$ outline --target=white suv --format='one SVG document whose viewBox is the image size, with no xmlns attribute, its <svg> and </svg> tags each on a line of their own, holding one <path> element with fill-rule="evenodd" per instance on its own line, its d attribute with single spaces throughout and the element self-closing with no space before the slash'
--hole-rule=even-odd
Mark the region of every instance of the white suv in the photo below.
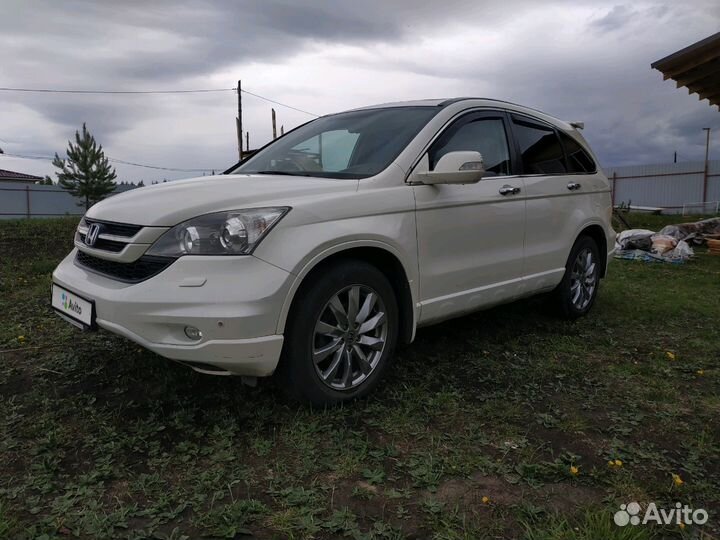
<svg viewBox="0 0 720 540">
<path fill-rule="evenodd" d="M 576 126 L 531 109 L 501 101 L 463 98 L 385 104 L 322 117 L 285 134 L 222 175 L 167 183 L 126 192 L 91 207 L 77 229 L 74 248 L 53 273 L 52 305 L 66 320 L 84 328 L 101 328 L 120 334 L 157 353 L 208 374 L 236 374 L 253 379 L 275 373 L 291 395 L 316 403 L 333 403 L 363 396 L 373 389 L 386 370 L 396 345 L 412 342 L 416 328 L 522 297 L 552 291 L 560 311 L 569 318 L 584 315 L 592 306 L 613 245 L 610 186 Z"/>
</svg>

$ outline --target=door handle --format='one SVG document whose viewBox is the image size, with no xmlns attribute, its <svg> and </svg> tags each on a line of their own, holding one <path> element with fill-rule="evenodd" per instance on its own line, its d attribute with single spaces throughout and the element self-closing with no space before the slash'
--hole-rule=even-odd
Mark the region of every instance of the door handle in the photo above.
<svg viewBox="0 0 720 540">
<path fill-rule="evenodd" d="M 518 187 L 514 187 L 509 185 L 505 185 L 499 189 L 499 193 L 504 196 L 520 193 L 521 189 Z"/>
<path fill-rule="evenodd" d="M 573 191 L 581 188 L 581 184 L 580 184 L 576 182 L 571 182 L 567 184 L 567 189 Z"/>
</svg>

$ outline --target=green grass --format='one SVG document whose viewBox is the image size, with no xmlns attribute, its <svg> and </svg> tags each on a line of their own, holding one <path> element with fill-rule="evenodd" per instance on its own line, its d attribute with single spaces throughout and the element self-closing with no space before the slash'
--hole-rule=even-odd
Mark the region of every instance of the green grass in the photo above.
<svg viewBox="0 0 720 540">
<path fill-rule="evenodd" d="M 660 534 L 646 527 L 639 527 L 626 526 L 622 528 L 615 525 L 612 519 L 608 519 L 608 512 L 600 510 L 601 511 L 588 511 L 575 522 L 570 522 L 566 519 L 557 515 L 547 516 L 541 523 L 531 522 L 524 522 L 525 530 L 525 540 L 648 540 Z M 663 531 L 663 534 L 673 534 L 668 531 Z"/>
<path fill-rule="evenodd" d="M 622 211 L 622 215 L 632 228 L 643 228 L 655 231 L 657 232 L 666 225 L 670 224 L 674 224 L 695 222 L 700 220 L 719 216 L 711 215 L 688 215 L 684 216 L 680 215 L 668 215 L 645 213 L 635 212 L 629 213 Z"/>
<path fill-rule="evenodd" d="M 68 250 L 75 220 L 0 221 L 0 496 L 0 538 L 234 538 L 250 532 L 257 538 L 478 538 L 577 539 L 690 537 L 702 531 L 718 535 L 720 499 L 720 258 L 700 252 L 694 261 L 680 266 L 614 260 L 592 315 L 573 323 L 549 316 L 542 299 L 533 299 L 483 312 L 419 331 L 416 343 L 400 351 L 385 382 L 372 397 L 343 407 L 318 410 L 288 402 L 269 380 L 252 389 L 232 378 L 202 376 L 107 333 L 81 333 L 52 314 L 48 306 L 51 270 Z M 676 500 L 710 512 L 709 524 L 695 528 L 616 527 L 611 520 L 620 503 L 651 501 L 669 508 Z M 673 218 L 631 215 L 632 226 L 658 229 Z M 622 459 L 622 467 L 609 467 L 608 460 Z M 682 486 L 673 484 L 672 473 L 682 476 Z"/>
</svg>

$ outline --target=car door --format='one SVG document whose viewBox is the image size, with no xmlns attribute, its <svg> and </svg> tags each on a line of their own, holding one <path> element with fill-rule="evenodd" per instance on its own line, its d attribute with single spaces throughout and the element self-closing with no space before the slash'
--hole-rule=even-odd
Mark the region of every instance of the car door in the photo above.
<svg viewBox="0 0 720 540">
<path fill-rule="evenodd" d="M 417 229 L 421 309 L 420 322 L 434 321 L 511 299 L 516 295 L 518 283 L 522 278 L 525 205 L 522 179 L 512 174 L 516 163 L 514 150 L 510 143 L 506 114 L 502 110 L 469 113 L 457 119 L 439 135 L 422 158 L 416 170 L 432 170 L 440 157 L 451 151 L 477 151 L 482 154 L 486 173 L 478 183 L 463 185 L 414 185 Z"/>
<path fill-rule="evenodd" d="M 525 276 L 522 293 L 531 293 L 552 288 L 561 281 L 568 256 L 584 217 L 592 213 L 592 208 L 585 208 L 590 201 L 588 195 L 590 185 L 585 185 L 586 174 L 575 175 L 593 162 L 576 142 L 571 154 L 567 156 L 564 146 L 571 147 L 570 137 L 543 121 L 522 115 L 511 114 L 511 126 L 521 163 L 526 194 L 526 217 L 524 265 Z"/>
</svg>

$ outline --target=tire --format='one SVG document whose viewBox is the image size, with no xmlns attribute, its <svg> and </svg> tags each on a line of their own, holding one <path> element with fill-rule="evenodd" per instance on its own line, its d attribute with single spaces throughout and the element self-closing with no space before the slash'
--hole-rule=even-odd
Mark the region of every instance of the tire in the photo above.
<svg viewBox="0 0 720 540">
<path fill-rule="evenodd" d="M 377 386 L 388 366 L 396 345 L 399 325 L 397 301 L 392 287 L 382 272 L 364 261 L 347 259 L 339 261 L 313 274 L 299 291 L 287 322 L 282 356 L 277 372 L 280 385 L 292 398 L 318 405 L 332 405 L 352 400 L 367 395 Z M 354 326 L 347 326 L 348 316 L 354 310 L 356 314 Z"/>
<path fill-rule="evenodd" d="M 576 319 L 588 313 L 592 307 L 598 292 L 601 267 L 597 243 L 590 236 L 579 236 L 572 248 L 565 267 L 565 273 L 561 282 L 553 293 L 553 301 L 560 315 L 568 319 Z M 584 275 L 584 279 L 579 278 Z"/>
</svg>

